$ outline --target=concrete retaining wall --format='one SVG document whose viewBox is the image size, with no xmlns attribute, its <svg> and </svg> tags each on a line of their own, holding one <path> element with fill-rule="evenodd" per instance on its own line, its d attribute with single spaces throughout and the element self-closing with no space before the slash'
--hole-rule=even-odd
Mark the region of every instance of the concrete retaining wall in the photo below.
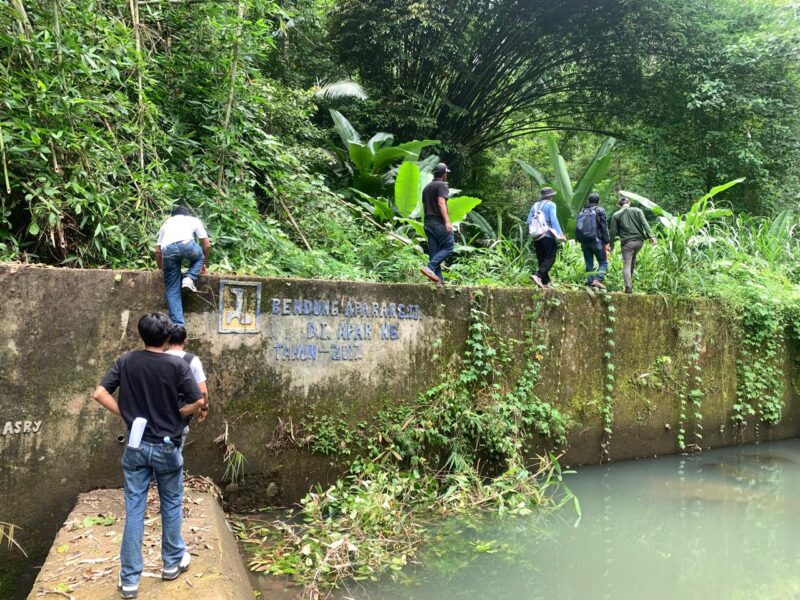
<svg viewBox="0 0 800 600">
<path fill-rule="evenodd" d="M 296 424 L 312 416 L 328 415 L 353 423 L 370 418 L 382 408 L 414 399 L 417 393 L 438 382 L 440 374 L 431 359 L 432 353 L 461 353 L 467 332 L 472 289 L 299 280 L 235 278 L 230 284 L 211 276 L 200 281 L 200 293 L 185 300 L 191 350 L 203 358 L 213 407 L 208 422 L 194 426 L 185 459 L 191 472 L 220 478 L 224 469 L 215 439 L 228 423 L 230 440 L 247 457 L 247 487 L 230 497 L 250 506 L 293 501 L 315 483 L 327 481 L 341 470 L 327 457 L 292 449 L 273 455 L 266 450 L 280 422 Z M 45 551 L 79 493 L 100 487 L 119 487 L 121 480 L 119 461 L 124 425 L 90 400 L 91 391 L 118 354 L 140 347 L 135 325 L 142 312 L 165 309 L 159 273 L 65 270 L 0 266 L 0 519 L 23 527 L 18 540 L 34 555 Z M 729 428 L 736 387 L 737 341 L 731 318 L 720 306 L 705 302 L 685 303 L 657 297 L 616 296 L 616 407 L 611 459 L 623 459 L 675 452 L 679 405 L 673 382 L 691 350 L 691 331 L 702 324 L 701 359 L 705 389 L 703 445 L 718 446 L 754 439 L 753 426 L 741 434 Z M 598 461 L 602 434 L 601 398 L 605 374 L 603 359 L 606 312 L 602 300 L 583 292 L 561 293 L 513 289 L 483 291 L 482 302 L 504 336 L 524 340 L 533 306 L 541 305 L 546 350 L 538 394 L 575 418 L 567 460 L 573 464 Z M 800 406 L 796 400 L 793 353 L 787 351 L 784 420 L 778 428 L 760 428 L 761 437 L 792 437 L 800 432 Z"/>
</svg>

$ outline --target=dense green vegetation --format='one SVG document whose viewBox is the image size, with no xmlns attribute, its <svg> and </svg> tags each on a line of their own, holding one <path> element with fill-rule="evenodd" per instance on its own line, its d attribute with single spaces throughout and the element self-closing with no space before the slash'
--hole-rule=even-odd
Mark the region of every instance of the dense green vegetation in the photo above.
<svg viewBox="0 0 800 600">
<path fill-rule="evenodd" d="M 158 227 L 174 203 L 189 203 L 205 222 L 213 240 L 210 271 L 378 281 L 419 281 L 424 258 L 418 194 L 439 156 L 453 167 L 452 186 L 459 189 L 457 249 L 445 275 L 449 284 L 529 285 L 534 259 L 524 220 L 539 187 L 548 184 L 559 190 L 559 213 L 567 226 L 592 189 L 611 213 L 622 189 L 646 208 L 660 242 L 640 254 L 635 283 L 636 292 L 722 298 L 739 322 L 744 343 L 734 426 L 770 426 L 782 417 L 781 341 L 800 336 L 800 256 L 797 203 L 800 183 L 800 16 L 789 0 L 524 0 L 451 0 L 429 5 L 410 0 L 128 0 L 10 0 L 0 10 L 0 260 L 78 267 L 154 268 L 153 245 Z M 510 376 L 484 351 L 502 352 L 482 336 L 482 316 L 475 313 L 470 353 L 449 384 L 431 391 L 412 414 L 386 415 L 384 443 L 371 446 L 354 431 L 347 440 L 361 451 L 348 476 L 326 494 L 309 495 L 303 512 L 312 529 L 287 529 L 276 547 L 256 549 L 255 567 L 288 573 L 315 587 L 347 575 L 370 576 L 386 567 L 389 556 L 412 558 L 421 538 L 407 506 L 445 512 L 450 504 L 526 508 L 542 501 L 541 489 L 520 462 L 521 427 L 548 424 L 557 438 L 566 424 L 531 393 L 531 381 Z M 695 327 L 679 390 L 684 411 L 677 443 L 688 450 L 702 438 L 703 383 L 697 356 L 703 331 Z M 613 441 L 615 297 L 605 299 L 606 332 L 603 453 Z M 582 287 L 585 277 L 580 247 L 565 243 L 552 275 L 560 287 Z M 314 442 L 321 453 L 336 447 L 337 427 L 328 423 Z M 620 259 L 615 253 L 606 283 L 611 291 L 622 290 Z M 490 455 L 498 471 L 482 472 L 477 463 Z M 375 522 L 390 529 L 391 536 L 375 537 Z M 359 547 L 359 561 L 351 560 L 350 544 Z"/>
</svg>

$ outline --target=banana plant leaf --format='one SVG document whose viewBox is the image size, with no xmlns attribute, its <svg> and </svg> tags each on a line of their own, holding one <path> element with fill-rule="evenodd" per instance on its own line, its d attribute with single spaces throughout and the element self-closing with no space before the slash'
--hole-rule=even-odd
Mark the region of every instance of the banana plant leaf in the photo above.
<svg viewBox="0 0 800 600">
<path fill-rule="evenodd" d="M 524 171 L 530 176 L 531 176 L 536 183 L 539 187 L 543 187 L 547 186 L 547 181 L 541 172 L 528 163 L 519 159 L 516 160 L 516 161 Z"/>
<path fill-rule="evenodd" d="M 413 154 L 405 150 L 398 147 L 384 147 L 377 151 L 372 158 L 372 171 L 376 174 L 381 173 L 387 166 L 393 162 L 402 160 L 403 161 L 416 160 Z"/>
<path fill-rule="evenodd" d="M 449 216 L 452 223 L 456 223 L 460 222 L 476 207 L 481 203 L 481 200 L 477 198 L 466 196 L 460 196 L 455 198 L 451 198 L 447 203 Z"/>
<path fill-rule="evenodd" d="M 355 142 L 360 143 L 360 136 L 347 119 L 339 112 L 333 109 L 330 109 L 330 113 L 334 123 L 334 127 L 342 140 L 344 148 L 349 148 L 350 143 Z"/>
<path fill-rule="evenodd" d="M 419 237 L 426 238 L 426 235 L 424 230 L 424 226 L 422 222 L 414 219 L 406 218 L 398 218 L 397 220 L 408 225 L 412 227 Z"/>
<path fill-rule="evenodd" d="M 349 155 L 352 162 L 363 176 L 372 173 L 373 159 L 373 153 L 368 147 L 358 142 L 351 142 L 349 146 Z"/>
<path fill-rule="evenodd" d="M 404 162 L 400 167 L 395 184 L 395 203 L 399 212 L 402 217 L 409 217 L 416 208 L 420 200 L 421 193 L 420 182 L 420 172 L 418 166 L 413 162 Z"/>
<path fill-rule="evenodd" d="M 419 160 L 419 156 L 422 150 L 427 147 L 438 145 L 442 142 L 439 140 L 414 140 L 400 144 L 396 147 L 416 155 L 413 160 Z"/>
<path fill-rule="evenodd" d="M 379 132 L 370 139 L 367 144 L 368 148 L 374 153 L 376 153 L 383 148 L 392 146 L 394 142 L 394 135 L 389 133 Z"/>
</svg>

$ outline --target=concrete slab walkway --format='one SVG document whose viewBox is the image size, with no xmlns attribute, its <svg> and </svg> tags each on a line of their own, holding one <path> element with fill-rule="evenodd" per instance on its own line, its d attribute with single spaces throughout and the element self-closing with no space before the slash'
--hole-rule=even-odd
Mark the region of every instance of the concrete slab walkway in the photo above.
<svg viewBox="0 0 800 600">
<path fill-rule="evenodd" d="M 139 587 L 139 599 L 148 600 L 252 600 L 254 596 L 234 538 L 228 527 L 225 516 L 210 486 L 201 479 L 188 484 L 184 500 L 183 534 L 193 560 L 190 569 L 175 582 L 162 582 L 160 553 L 161 531 L 158 495 L 152 487 L 148 499 L 143 548 L 145 571 Z M 124 522 L 124 504 L 122 490 L 100 490 L 80 495 L 76 505 L 58 534 L 28 599 L 63 598 L 78 600 L 112 600 L 120 597 L 116 587 L 119 565 L 119 552 Z"/>
</svg>

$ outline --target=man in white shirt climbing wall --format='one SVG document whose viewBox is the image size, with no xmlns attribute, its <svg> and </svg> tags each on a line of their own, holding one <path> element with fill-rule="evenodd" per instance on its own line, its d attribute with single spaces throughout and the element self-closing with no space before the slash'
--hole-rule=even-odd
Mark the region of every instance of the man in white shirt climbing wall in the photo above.
<svg viewBox="0 0 800 600">
<path fill-rule="evenodd" d="M 210 242 L 206 231 L 201 221 L 192 214 L 191 210 L 183 206 L 176 206 L 160 229 L 156 244 L 156 261 L 164 276 L 165 294 L 171 320 L 176 325 L 184 325 L 181 288 L 196 291 L 195 283 L 199 276 L 206 273 L 206 265 L 210 250 Z M 189 262 L 189 270 L 182 277 L 182 267 L 184 259 Z M 202 244 L 202 249 L 195 238 Z"/>
</svg>

